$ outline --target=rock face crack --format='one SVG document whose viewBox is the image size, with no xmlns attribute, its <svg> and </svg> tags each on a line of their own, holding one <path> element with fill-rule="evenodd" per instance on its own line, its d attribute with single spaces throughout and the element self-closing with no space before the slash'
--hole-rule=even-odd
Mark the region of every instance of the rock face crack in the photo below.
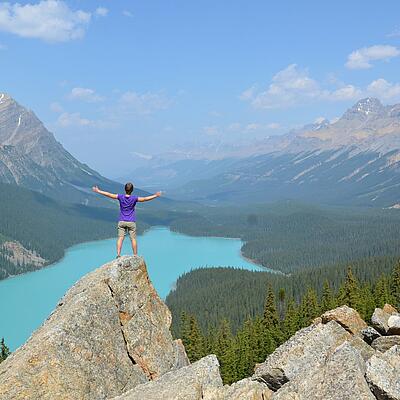
<svg viewBox="0 0 400 400">
<path fill-rule="evenodd" d="M 108 281 L 105 281 L 106 284 L 114 301 L 115 305 L 117 309 L 119 322 L 120 323 L 121 333 L 125 346 L 126 352 L 128 357 L 132 363 L 133 365 L 137 365 L 137 363 L 129 352 L 128 345 L 123 328 L 123 324 L 121 318 L 121 313 L 119 309 L 117 301 L 116 301 L 114 293 Z"/>
</svg>

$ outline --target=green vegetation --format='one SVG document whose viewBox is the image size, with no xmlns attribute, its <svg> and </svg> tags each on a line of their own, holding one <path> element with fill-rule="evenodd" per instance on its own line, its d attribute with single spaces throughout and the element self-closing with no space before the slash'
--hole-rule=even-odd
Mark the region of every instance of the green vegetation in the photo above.
<svg viewBox="0 0 400 400">
<path fill-rule="evenodd" d="M 197 209 L 180 217 L 176 217 L 171 223 L 171 229 L 194 236 L 213 236 L 240 237 L 245 243 L 242 249 L 243 255 L 264 266 L 287 273 L 298 269 L 327 266 L 370 257 L 393 256 L 400 257 L 400 213 L 396 210 L 327 208 L 290 202 L 251 207 L 249 212 L 245 207 L 239 208 L 205 207 L 201 210 Z"/>
<path fill-rule="evenodd" d="M 284 290 L 279 290 L 277 298 L 272 287 L 268 286 L 263 307 L 262 313 L 252 318 L 248 317 L 234 333 L 227 318 L 222 318 L 216 327 L 205 331 L 201 329 L 196 317 L 190 313 L 184 312 L 180 313 L 180 323 L 179 332 L 185 346 L 189 359 L 193 362 L 210 353 L 216 354 L 221 365 L 221 374 L 225 383 L 229 384 L 252 374 L 256 363 L 263 362 L 268 354 L 289 338 L 298 330 L 310 324 L 314 318 L 326 311 L 340 305 L 346 304 L 351 307 L 356 309 L 365 320 L 369 320 L 375 307 L 381 307 L 386 303 L 390 303 L 400 307 L 400 262 L 390 274 L 384 274 L 372 285 L 367 282 L 360 282 L 355 276 L 351 268 L 347 269 L 345 279 L 336 292 L 326 280 L 320 289 L 322 295 L 318 296 L 317 291 L 308 287 L 298 303 L 291 296 L 287 296 Z M 244 302 L 246 298 L 245 294 L 241 294 Z"/>
<path fill-rule="evenodd" d="M 0 363 L 3 361 L 11 354 L 9 349 L 6 345 L 3 337 L 0 341 Z"/>
</svg>

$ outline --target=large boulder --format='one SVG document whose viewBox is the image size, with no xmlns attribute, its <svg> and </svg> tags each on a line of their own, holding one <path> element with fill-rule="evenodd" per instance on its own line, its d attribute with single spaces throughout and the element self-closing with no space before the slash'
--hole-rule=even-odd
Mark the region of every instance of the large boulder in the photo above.
<svg viewBox="0 0 400 400">
<path fill-rule="evenodd" d="M 390 317 L 393 316 L 399 316 L 399 315 L 396 309 L 392 306 L 388 304 L 385 304 L 382 310 L 381 308 L 376 308 L 371 318 L 371 322 L 374 328 L 378 330 L 379 332 L 383 334 L 387 334 L 389 329 L 388 322 Z"/>
<path fill-rule="evenodd" d="M 268 400 L 272 398 L 273 392 L 264 384 L 247 378 L 230 385 L 231 386 L 226 385 L 221 388 L 207 388 L 204 392 L 204 400 Z"/>
<path fill-rule="evenodd" d="M 348 341 L 336 348 L 331 355 L 330 354 L 322 365 L 317 369 L 310 367 L 309 371 L 301 371 L 295 378 L 285 385 L 273 395 L 272 400 L 341 400 L 345 399 L 370 400 L 376 400 L 371 392 L 367 383 L 364 378 L 365 368 L 365 363 L 360 353 Z"/>
<path fill-rule="evenodd" d="M 371 346 L 376 350 L 381 351 L 379 352 L 384 352 L 388 350 L 392 347 L 396 345 L 400 345 L 400 336 L 396 335 L 391 335 L 389 336 L 383 336 L 379 337 L 372 342 Z"/>
<path fill-rule="evenodd" d="M 400 346 L 394 346 L 387 351 L 383 353 L 378 352 L 367 361 L 367 365 L 366 378 L 373 392 L 378 400 L 387 400 L 400 399 Z"/>
<path fill-rule="evenodd" d="M 204 399 L 204 393 L 209 389 L 222 388 L 222 381 L 219 371 L 219 363 L 215 355 L 210 355 L 190 365 L 174 371 L 165 374 L 157 380 L 140 385 L 113 400 L 199 400 Z"/>
<path fill-rule="evenodd" d="M 326 324 L 322 324 L 312 325 L 299 331 L 286 342 L 276 349 L 272 354 L 267 357 L 266 361 L 256 367 L 253 379 L 266 383 L 270 389 L 276 391 L 283 385 L 305 371 L 311 372 L 312 369 L 318 369 L 325 361 L 328 356 L 341 344 L 350 338 L 351 334 L 335 321 L 331 321 Z"/>
<path fill-rule="evenodd" d="M 155 379 L 172 370 L 187 363 L 180 344 L 174 343 L 169 329 L 171 322 L 171 314 L 154 289 L 149 279 L 144 261 L 138 257 L 122 257 L 88 274 L 75 284 L 61 300 L 54 311 L 40 328 L 34 332 L 29 340 L 0 365 L 0 396 L 1 400 L 58 399 L 104 399 L 114 397 L 147 381 Z"/>
<path fill-rule="evenodd" d="M 367 325 L 363 319 L 362 319 L 357 311 L 345 305 L 337 308 L 326 312 L 321 316 L 322 323 L 326 323 L 333 320 L 337 322 L 344 328 L 351 333 L 355 334 L 359 332 L 363 329 L 367 327 Z"/>
<path fill-rule="evenodd" d="M 390 335 L 400 335 L 400 316 L 396 315 L 391 315 L 388 320 L 388 332 L 386 332 Z"/>
</svg>

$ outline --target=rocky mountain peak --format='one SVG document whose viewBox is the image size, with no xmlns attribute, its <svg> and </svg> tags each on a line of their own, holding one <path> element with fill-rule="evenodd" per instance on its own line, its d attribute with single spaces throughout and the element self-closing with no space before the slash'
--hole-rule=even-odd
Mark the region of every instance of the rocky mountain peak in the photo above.
<svg viewBox="0 0 400 400">
<path fill-rule="evenodd" d="M 368 97 L 370 98 L 365 98 L 358 101 L 355 105 L 345 112 L 342 118 L 345 119 L 349 119 L 360 118 L 365 119 L 378 116 L 379 118 L 385 114 L 385 108 L 382 104 L 378 98 L 372 98 Z"/>
</svg>

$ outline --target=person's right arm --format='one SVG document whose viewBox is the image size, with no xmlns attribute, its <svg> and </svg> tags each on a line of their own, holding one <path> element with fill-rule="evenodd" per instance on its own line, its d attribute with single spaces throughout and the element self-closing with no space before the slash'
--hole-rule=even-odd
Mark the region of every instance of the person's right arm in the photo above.
<svg viewBox="0 0 400 400">
<path fill-rule="evenodd" d="M 93 192 L 97 193 L 110 198 L 113 199 L 118 199 L 118 195 L 116 194 L 115 194 L 100 190 L 98 187 L 99 186 L 95 186 L 93 187 L 92 188 Z"/>
</svg>

